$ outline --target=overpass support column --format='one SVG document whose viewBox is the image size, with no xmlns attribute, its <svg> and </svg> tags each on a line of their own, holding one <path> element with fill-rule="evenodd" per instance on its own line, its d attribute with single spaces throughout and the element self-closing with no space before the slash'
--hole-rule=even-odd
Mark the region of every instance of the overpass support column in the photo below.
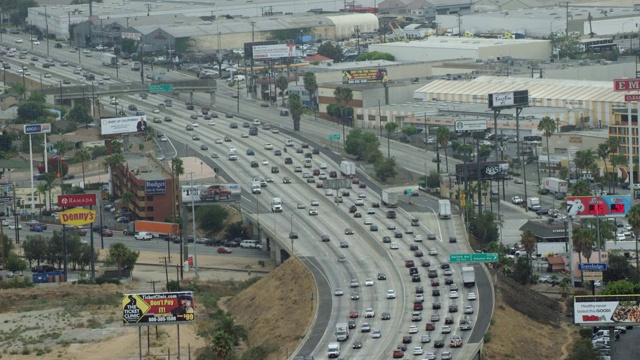
<svg viewBox="0 0 640 360">
<path fill-rule="evenodd" d="M 210 94 L 210 99 L 209 104 L 210 108 L 214 108 L 213 107 L 215 104 L 215 91 L 212 91 Z"/>
<path fill-rule="evenodd" d="M 190 91 L 189 94 L 189 102 L 192 103 L 193 103 L 193 91 Z"/>
<path fill-rule="evenodd" d="M 271 258 L 275 260 L 276 265 L 280 265 L 282 262 L 281 252 L 282 248 L 280 246 L 277 242 L 273 241 L 271 244 Z"/>
</svg>

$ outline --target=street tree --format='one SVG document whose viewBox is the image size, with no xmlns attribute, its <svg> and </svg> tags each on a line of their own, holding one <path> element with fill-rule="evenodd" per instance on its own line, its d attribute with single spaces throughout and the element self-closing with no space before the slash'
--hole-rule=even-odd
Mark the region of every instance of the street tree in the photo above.
<svg viewBox="0 0 640 360">
<path fill-rule="evenodd" d="M 522 285 L 527 284 L 530 278 L 531 269 L 530 264 L 528 259 L 523 256 L 519 256 L 515 262 L 512 275 L 514 280 Z"/>
<path fill-rule="evenodd" d="M 536 235 L 531 229 L 527 229 L 522 232 L 521 237 L 521 242 L 527 255 L 527 258 L 530 262 L 529 266 L 531 269 L 531 260 L 534 252 L 536 248 Z M 530 276 L 534 275 L 531 272 Z"/>
<path fill-rule="evenodd" d="M 303 81 L 304 87 L 309 95 L 309 106 L 313 108 L 315 113 L 316 105 L 313 100 L 313 96 L 317 93 L 318 87 L 317 80 L 314 72 L 307 72 L 304 74 Z"/>
<path fill-rule="evenodd" d="M 610 253 L 608 258 L 607 269 L 603 273 L 603 281 L 607 284 L 611 282 L 627 279 L 631 275 L 632 267 L 628 259 L 623 255 L 619 255 L 614 253 Z"/>
<path fill-rule="evenodd" d="M 124 244 L 120 242 L 116 242 L 111 245 L 109 249 L 108 255 L 105 262 L 107 265 L 111 265 L 115 266 L 120 270 L 124 270 L 133 271 L 136 262 L 137 262 L 140 252 L 131 250 Z"/>
<path fill-rule="evenodd" d="M 589 169 L 591 165 L 595 162 L 596 155 L 592 149 L 587 149 L 585 150 L 581 150 L 576 152 L 574 158 L 574 162 L 580 173 Z"/>
<path fill-rule="evenodd" d="M 381 159 L 374 164 L 375 173 L 377 178 L 384 182 L 388 179 L 395 177 L 397 174 L 395 167 L 396 165 L 395 158 L 392 157 L 384 159 Z"/>
<path fill-rule="evenodd" d="M 570 189 L 571 191 L 571 195 L 574 196 L 589 196 L 591 191 L 589 183 L 585 180 L 579 180 L 572 184 Z"/>
<path fill-rule="evenodd" d="M 289 94 L 289 111 L 292 118 L 294 130 L 299 132 L 301 123 L 301 117 L 303 113 L 303 109 L 301 97 L 297 94 Z"/>
<path fill-rule="evenodd" d="M 627 295 L 638 294 L 640 291 L 640 285 L 624 279 L 622 280 L 614 281 L 606 284 L 606 285 L 601 294 L 604 295 Z"/>
<path fill-rule="evenodd" d="M 388 150 L 388 157 L 390 157 L 390 137 L 391 133 L 394 133 L 398 127 L 398 124 L 395 122 L 388 122 L 384 125 L 387 134 L 387 138 L 388 142 L 387 146 Z"/>
<path fill-rule="evenodd" d="M 448 161 L 448 157 L 447 150 L 449 141 L 451 137 L 451 132 L 448 128 L 443 126 L 439 126 L 436 130 L 436 143 L 437 145 L 436 150 L 438 154 L 437 156 L 439 160 L 439 147 L 444 147 L 446 167 L 447 174 L 449 171 Z"/>
<path fill-rule="evenodd" d="M 66 114 L 66 119 L 80 125 L 85 125 L 86 127 L 94 121 L 93 117 L 91 116 L 87 107 L 81 104 L 77 104 Z"/>
<path fill-rule="evenodd" d="M 77 160 L 80 160 L 82 173 L 83 184 L 86 184 L 85 179 L 85 162 L 91 160 L 91 155 L 87 149 L 86 148 L 82 148 L 77 151 L 76 152 L 76 156 Z"/>
<path fill-rule="evenodd" d="M 556 129 L 556 122 L 548 116 L 544 116 L 539 122 L 537 128 L 542 134 L 546 139 L 546 143 L 547 147 L 546 149 L 547 157 L 547 168 L 549 174 L 551 171 L 550 155 L 549 138 L 555 133 Z"/>
<path fill-rule="evenodd" d="M 39 265 L 45 260 L 46 254 L 47 242 L 43 236 L 39 235 L 27 235 L 26 240 L 23 241 L 22 246 L 25 259 L 29 262 L 29 266 L 31 267 L 33 262 Z"/>
<path fill-rule="evenodd" d="M 206 206 L 200 206 L 196 209 L 195 216 L 200 228 L 210 233 L 216 233 L 220 231 L 224 228 L 224 221 L 228 218 L 229 214 L 227 210 L 223 207 L 218 205 L 208 205 Z"/>
<path fill-rule="evenodd" d="M 284 76 L 280 75 L 276 80 L 275 86 L 279 89 L 282 94 L 282 105 L 284 108 L 285 104 L 285 92 L 289 85 L 288 79 Z"/>
<path fill-rule="evenodd" d="M 411 125 L 409 126 L 407 126 L 402 129 L 402 132 L 408 136 L 412 136 L 418 133 L 418 129 L 415 126 Z"/>
<path fill-rule="evenodd" d="M 340 112 L 340 122 L 343 126 L 343 130 L 347 120 L 347 116 L 352 112 L 347 110 L 348 105 L 353 98 L 353 93 L 351 88 L 338 86 L 334 91 L 333 95 Z M 353 124 L 349 123 L 350 127 Z"/>
</svg>

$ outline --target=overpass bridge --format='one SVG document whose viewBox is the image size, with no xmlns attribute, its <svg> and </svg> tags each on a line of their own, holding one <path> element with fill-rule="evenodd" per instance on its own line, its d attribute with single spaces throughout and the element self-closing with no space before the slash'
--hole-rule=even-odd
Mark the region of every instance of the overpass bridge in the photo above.
<svg viewBox="0 0 640 360">
<path fill-rule="evenodd" d="M 149 86 L 154 85 L 168 84 L 173 86 L 173 92 L 166 92 L 165 94 L 172 94 L 180 98 L 180 93 L 187 93 L 189 97 L 188 100 L 193 102 L 193 92 L 200 92 L 210 94 L 209 105 L 211 108 L 215 103 L 215 95 L 217 88 L 216 80 L 207 79 L 205 80 L 183 80 L 167 82 L 154 82 L 149 84 L 135 83 L 130 82 L 98 85 L 93 83 L 89 84 L 63 86 L 61 82 L 59 86 L 51 86 L 43 89 L 42 92 L 45 96 L 53 96 L 55 104 L 62 104 L 66 101 L 73 107 L 75 100 L 82 99 L 91 98 L 95 99 L 101 96 L 121 96 L 125 94 L 149 93 Z M 161 91 L 157 94 L 163 94 Z"/>
</svg>

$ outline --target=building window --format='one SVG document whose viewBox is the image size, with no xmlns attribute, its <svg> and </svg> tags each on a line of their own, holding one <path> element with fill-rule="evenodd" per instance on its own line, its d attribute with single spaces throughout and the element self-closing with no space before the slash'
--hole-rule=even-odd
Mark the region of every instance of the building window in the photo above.
<svg viewBox="0 0 640 360">
<path fill-rule="evenodd" d="M 152 206 L 148 206 L 150 207 L 146 207 L 146 211 L 154 211 L 154 207 Z"/>
<path fill-rule="evenodd" d="M 357 120 L 363 120 L 363 115 L 359 114 L 357 114 L 356 117 Z"/>
<path fill-rule="evenodd" d="M 380 121 L 382 122 L 386 122 L 388 121 L 388 117 L 386 116 L 380 116 Z"/>
<path fill-rule="evenodd" d="M 153 196 L 146 196 L 146 201 L 152 201 L 153 200 Z"/>
</svg>

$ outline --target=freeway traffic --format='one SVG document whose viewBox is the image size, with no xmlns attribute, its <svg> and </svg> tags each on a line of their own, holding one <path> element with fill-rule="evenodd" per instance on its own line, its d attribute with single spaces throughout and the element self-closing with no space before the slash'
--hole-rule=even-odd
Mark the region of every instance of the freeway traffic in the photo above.
<svg viewBox="0 0 640 360">
<path fill-rule="evenodd" d="M 451 334 L 441 334 L 441 327 L 450 305 L 457 304 L 459 309 L 454 315 L 453 333 L 463 335 L 463 342 L 467 342 L 469 332 L 460 332 L 458 328 L 464 306 L 470 304 L 474 310 L 473 319 L 477 317 L 479 304 L 492 304 L 492 297 L 479 295 L 479 301 L 466 301 L 469 291 L 461 287 L 459 266 L 452 266 L 453 274 L 449 277 L 459 286 L 458 297 L 450 297 L 449 287 L 444 284 L 442 264 L 448 261 L 448 252 L 469 252 L 468 246 L 461 241 L 455 244 L 441 241 L 453 236 L 463 239 L 460 225 L 451 220 L 440 222 L 434 212 L 411 214 L 399 209 L 397 219 L 386 219 L 383 208 L 374 209 L 374 214 L 364 214 L 373 202 L 379 202 L 379 190 L 368 180 L 366 189 L 353 189 L 343 204 L 336 205 L 329 196 L 302 177 L 303 173 L 327 163 L 327 171 L 338 170 L 338 156 L 322 148 L 322 155 L 313 155 L 312 168 L 299 173 L 293 172 L 292 165 L 301 165 L 304 154 L 289 152 L 277 157 L 272 151 L 263 150 L 265 143 L 271 143 L 278 149 L 284 149 L 283 143 L 292 126 L 289 118 L 278 117 L 277 109 L 259 107 L 257 103 L 243 100 L 241 110 L 243 119 L 227 118 L 219 111 L 220 116 L 211 126 L 205 121 L 190 119 L 183 103 L 175 102 L 173 107 L 161 110 L 161 116 L 172 116 L 175 121 L 153 124 L 172 141 L 159 144 L 168 152 L 178 152 L 186 143 L 191 145 L 190 154 L 196 153 L 203 160 L 213 164 L 230 176 L 228 180 L 242 184 L 244 189 L 248 188 L 253 177 L 273 177 L 274 181 L 257 197 L 244 191 L 242 205 L 247 212 L 255 212 L 255 201 L 259 202 L 259 224 L 277 234 L 280 239 L 288 239 L 289 231 L 298 231 L 299 239 L 289 245 L 287 240 L 282 241 L 282 245 L 299 257 L 312 260 L 322 268 L 329 289 L 321 289 L 324 300 L 327 290 L 332 294 L 339 288 L 343 289 L 345 296 L 331 296 L 331 314 L 318 314 L 329 319 L 323 335 L 310 353 L 319 358 L 326 356 L 328 343 L 335 341 L 334 329 L 338 323 L 347 321 L 350 312 L 358 311 L 357 326 L 340 355 L 355 359 L 388 358 L 401 340 L 401 335 L 408 335 L 415 295 L 414 285 L 421 284 L 424 289 L 425 304 L 441 303 L 441 310 L 425 309 L 420 328 L 436 313 L 443 316 L 431 334 L 433 342 L 425 344 L 426 351 L 442 352 L 432 348 L 434 340 L 449 339 Z M 437 270 L 441 284 L 433 287 L 426 277 L 426 269 L 420 269 L 421 283 L 412 283 L 404 262 L 410 259 L 421 262 L 409 248 L 415 243 L 430 261 L 430 269 Z M 231 129 L 230 122 L 241 123 L 254 117 L 280 127 L 280 134 L 261 130 L 258 136 L 242 137 L 243 128 Z M 303 135 L 319 142 L 330 133 L 340 133 L 342 129 L 323 121 L 314 122 L 307 118 L 302 125 Z M 164 96 L 150 95 L 147 99 L 131 96 L 121 98 L 120 105 L 134 105 L 151 116 Z M 400 249 L 392 250 L 389 244 L 381 242 L 384 236 L 394 237 L 393 231 L 386 228 L 389 223 L 404 231 L 414 217 L 420 219 L 420 226 L 414 232 L 394 240 Z M 377 315 L 369 321 L 372 330 L 381 330 L 383 337 L 374 340 L 368 333 L 361 333 L 362 315 L 367 307 L 372 307 Z M 418 151 L 392 142 L 392 152 L 404 167 L 415 168 L 406 152 Z M 235 109 L 236 99 L 231 99 L 231 91 L 220 85 L 217 110 Z M 94 58 L 82 59 L 84 67 L 97 74 L 111 73 L 112 79 L 116 70 L 104 67 Z M 363 192 L 365 205 L 358 207 L 363 214 L 363 218 L 355 218 L 347 211 L 359 192 Z M 272 196 L 284 198 L 284 211 L 280 213 L 267 213 Z M 75 54 L 63 51 L 69 49 L 51 49 L 52 57 L 72 62 Z M 425 235 L 434 232 L 438 240 L 420 244 L 413 241 L 416 235 Z M 473 349 L 465 346 L 453 350 L 457 358 L 469 358 Z M 121 78 L 138 80 L 140 74 L 121 67 L 119 74 Z M 230 146 L 238 149 L 238 160 L 232 163 L 225 158 Z M 359 300 L 351 300 L 351 280 L 358 280 Z M 186 124 L 198 123 L 197 132 L 201 140 L 194 140 L 191 132 L 185 130 Z M 52 71 L 59 76 L 77 80 L 70 71 L 57 68 Z M 363 222 L 368 216 L 379 228 L 379 232 L 371 232 Z M 318 215 L 313 216 L 308 213 L 313 198 L 319 201 Z M 183 73 L 174 72 L 165 74 L 165 80 L 184 77 Z M 194 102 L 202 104 L 209 100 L 200 94 L 195 94 Z M 362 340 L 363 349 L 350 349 L 354 340 Z M 425 329 L 414 335 L 413 345 L 418 345 L 419 335 L 428 334 Z M 386 322 L 378 316 L 383 312 L 389 312 L 391 319 Z M 291 157 L 295 163 L 287 166 L 283 163 L 283 157 Z M 427 247 L 434 247 L 439 255 L 427 255 Z M 271 174 L 270 169 L 274 165 L 280 166 L 279 174 Z M 216 144 L 216 139 L 230 138 L 232 142 Z M 328 235 L 331 240 L 325 244 L 319 240 L 322 235 Z M 245 155 L 247 147 L 255 150 L 256 156 Z M 396 299 L 387 299 L 388 290 L 394 290 Z M 292 178 L 292 184 L 283 184 L 284 175 Z M 365 286 L 366 278 L 372 278 L 374 286 Z M 354 230 L 354 235 L 345 235 L 346 227 Z M 384 273 L 387 280 L 377 280 L 378 273 Z M 260 163 L 255 169 L 250 166 L 252 159 Z M 218 152 L 219 159 L 211 159 L 211 152 Z M 210 150 L 200 150 L 199 144 L 206 144 Z M 442 290 L 440 295 L 434 295 L 434 287 Z M 346 241 L 350 246 L 340 247 L 340 241 Z M 298 202 L 305 204 L 306 209 L 298 209 Z M 161 243 L 157 246 L 164 251 L 167 244 Z M 339 261 L 339 256 L 344 256 L 346 261 Z M 108 99 L 101 99 L 102 104 L 108 103 Z"/>
</svg>

